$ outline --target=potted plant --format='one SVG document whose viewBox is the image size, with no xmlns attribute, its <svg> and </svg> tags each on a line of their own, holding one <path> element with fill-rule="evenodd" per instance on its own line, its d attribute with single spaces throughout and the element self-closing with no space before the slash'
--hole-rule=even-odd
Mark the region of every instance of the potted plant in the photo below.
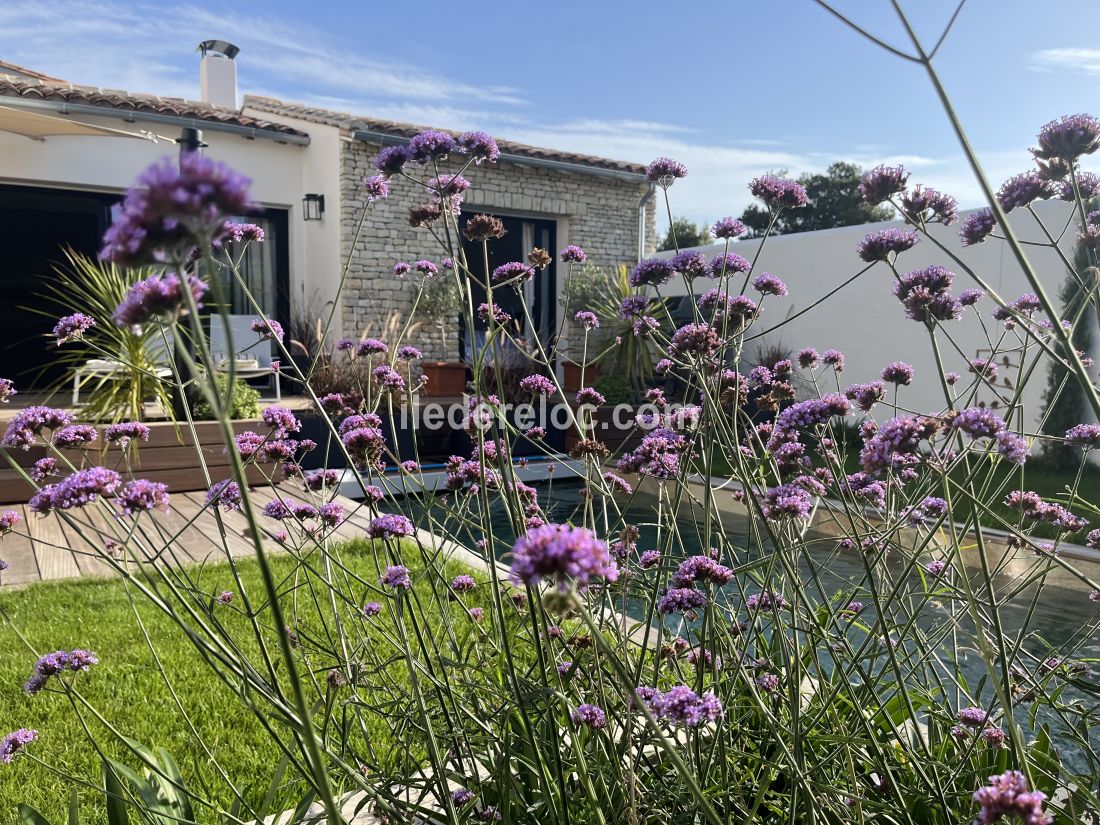
<svg viewBox="0 0 1100 825">
<path fill-rule="evenodd" d="M 636 291 L 630 284 L 628 267 L 621 265 L 611 272 L 589 265 L 572 276 L 566 286 L 566 302 L 571 322 L 575 311 L 584 310 L 594 313 L 599 321 L 599 327 L 588 331 L 580 346 L 571 346 L 570 350 L 578 354 L 577 359 L 564 363 L 564 385 L 567 392 L 577 392 L 583 385 L 595 388 L 606 400 L 594 415 L 595 436 L 613 450 L 628 448 L 642 436 L 634 422 L 634 415 L 620 409 L 618 415 L 614 415 L 615 407 L 632 406 L 639 403 L 653 376 L 654 365 L 662 353 L 650 334 L 635 335 L 635 316 L 623 318 L 622 306 L 627 299 L 636 298 L 641 301 L 636 315 L 660 317 L 659 304 Z M 570 448 L 579 438 L 573 433 L 567 438 L 566 447 Z"/>
<path fill-rule="evenodd" d="M 612 283 L 613 277 L 610 273 L 586 262 L 566 279 L 560 300 L 566 320 L 565 332 L 558 341 L 558 351 L 562 354 L 563 386 L 566 392 L 577 392 L 584 384 L 591 385 L 603 372 L 597 356 L 607 341 L 607 325 L 617 323 L 617 306 L 611 307 Z M 600 322 L 600 327 L 585 334 L 574 320 L 577 311 L 590 311 L 595 313 Z"/>
<path fill-rule="evenodd" d="M 461 308 L 461 295 L 456 281 L 448 272 L 424 281 L 415 308 L 415 315 L 439 325 L 443 352 L 447 352 L 449 348 L 448 325 L 458 314 Z M 466 365 L 460 361 L 434 360 L 421 361 L 421 370 L 428 380 L 421 393 L 429 397 L 452 396 L 462 396 L 466 387 Z"/>
</svg>

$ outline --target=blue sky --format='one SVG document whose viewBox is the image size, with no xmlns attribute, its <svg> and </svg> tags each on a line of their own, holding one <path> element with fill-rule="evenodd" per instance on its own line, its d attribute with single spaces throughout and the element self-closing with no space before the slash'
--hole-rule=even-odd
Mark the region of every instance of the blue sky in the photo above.
<svg viewBox="0 0 1100 825">
<path fill-rule="evenodd" d="M 97 0 L 58 3 L 10 0 L 0 8 L 0 58 L 80 83 L 194 98 L 198 95 L 196 43 L 207 38 L 226 38 L 240 46 L 240 91 L 314 103 L 350 112 L 451 128 L 480 128 L 519 141 L 643 162 L 665 153 L 686 162 L 690 176 L 673 190 L 675 211 L 701 221 L 738 213 L 749 200 L 744 184 L 758 173 L 785 168 L 796 174 L 845 158 L 867 166 L 886 161 L 905 163 L 916 180 L 953 192 L 965 207 L 981 199 L 922 68 L 889 55 L 850 31 L 809 0 L 656 3 L 649 0 L 557 0 L 553 3 L 347 3 L 234 0 L 183 5 Z M 1100 1 L 1061 0 L 1041 6 L 1022 0 L 969 0 L 936 62 L 994 184 L 1029 165 L 1027 149 L 1040 125 L 1061 114 L 1097 110 L 1100 87 Z M 835 4 L 876 35 L 907 49 L 906 37 L 887 0 L 836 0 Z M 903 0 L 921 37 L 933 43 L 955 7 L 954 0 Z"/>
</svg>

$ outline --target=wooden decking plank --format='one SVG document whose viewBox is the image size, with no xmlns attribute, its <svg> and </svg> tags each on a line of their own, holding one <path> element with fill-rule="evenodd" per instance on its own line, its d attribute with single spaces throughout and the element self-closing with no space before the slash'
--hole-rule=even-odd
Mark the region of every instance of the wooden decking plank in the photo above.
<svg viewBox="0 0 1100 825">
<path fill-rule="evenodd" d="M 81 575 L 104 576 L 112 575 L 114 571 L 100 556 L 105 547 L 106 542 L 115 536 L 108 521 L 109 517 L 99 506 L 91 506 L 68 512 L 65 518 L 58 518 L 58 524 L 73 555 Z"/>
<path fill-rule="evenodd" d="M 56 513 L 43 516 L 35 516 L 27 521 L 36 559 L 42 580 L 76 577 L 80 575 L 80 570 L 75 558 L 69 547 L 67 539 L 62 530 Z"/>
<path fill-rule="evenodd" d="M 370 511 L 360 503 L 340 495 L 336 495 L 331 500 L 339 504 L 344 508 L 346 519 L 331 535 L 342 540 L 362 538 L 371 518 Z M 309 498 L 306 492 L 295 486 L 285 484 L 279 486 L 278 493 L 283 500 L 292 503 L 308 503 L 316 506 L 314 499 Z M 254 488 L 252 492 L 260 507 L 275 498 L 275 492 L 269 488 Z"/>
<path fill-rule="evenodd" d="M 219 527 L 215 513 L 210 509 L 206 509 L 196 523 L 212 542 L 225 549 L 234 557 L 253 555 L 256 550 L 252 542 L 245 534 L 248 523 L 244 516 L 234 511 L 222 511 L 221 516 L 225 531 L 224 537 Z M 182 493 L 182 497 L 201 509 L 205 506 L 205 493 L 199 492 Z"/>
<path fill-rule="evenodd" d="M 21 515 L 22 521 L 17 524 L 15 530 L 0 539 L 0 557 L 9 565 L 8 569 L 0 573 L 0 583 L 7 585 L 23 584 L 40 580 L 40 574 L 29 533 L 28 517 L 37 518 L 34 514 L 28 512 L 25 507 L 16 506 L 5 509 L 12 509 Z"/>
<path fill-rule="evenodd" d="M 224 558 L 224 550 L 220 541 L 216 541 L 200 527 L 204 519 L 213 517 L 208 513 L 202 513 L 201 504 L 191 500 L 178 493 L 171 496 L 168 510 L 153 513 L 156 534 L 162 546 L 175 536 L 176 560 L 184 561 L 185 557 L 193 561 L 203 561 Z"/>
</svg>

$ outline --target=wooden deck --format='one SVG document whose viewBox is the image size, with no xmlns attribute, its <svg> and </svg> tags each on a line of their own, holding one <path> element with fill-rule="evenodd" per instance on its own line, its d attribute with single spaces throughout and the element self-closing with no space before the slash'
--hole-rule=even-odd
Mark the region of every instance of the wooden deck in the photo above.
<svg viewBox="0 0 1100 825">
<path fill-rule="evenodd" d="M 13 531 L 0 538 L 0 558 L 10 566 L 0 574 L 0 587 L 19 586 L 40 581 L 115 575 L 111 565 L 100 557 L 106 547 L 127 542 L 127 531 L 135 525 L 135 543 L 154 550 L 169 546 L 171 550 L 156 563 L 177 564 L 224 561 L 229 556 L 238 558 L 254 555 L 254 544 L 248 536 L 246 518 L 239 512 L 220 512 L 223 530 L 214 511 L 204 506 L 204 492 L 184 492 L 172 494 L 169 510 L 141 514 L 138 518 L 115 519 L 107 504 L 100 501 L 86 507 L 43 516 L 31 512 L 23 505 L 8 505 L 0 509 L 16 511 L 22 518 Z M 345 509 L 346 520 L 329 535 L 341 539 L 362 538 L 373 514 L 367 506 L 342 496 L 334 497 Z M 316 502 L 295 485 L 285 484 L 276 489 L 256 487 L 248 492 L 258 508 L 277 496 L 289 502 Z M 281 525 L 272 519 L 261 517 L 262 541 L 266 551 L 281 552 L 284 548 L 272 537 Z M 133 553 L 125 553 L 126 558 L 133 559 Z"/>
</svg>

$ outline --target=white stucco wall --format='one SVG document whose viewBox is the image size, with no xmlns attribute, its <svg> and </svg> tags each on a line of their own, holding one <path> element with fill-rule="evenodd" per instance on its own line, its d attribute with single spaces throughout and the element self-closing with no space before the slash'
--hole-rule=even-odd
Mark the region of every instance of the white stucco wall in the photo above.
<svg viewBox="0 0 1100 825">
<path fill-rule="evenodd" d="M 841 388 L 853 383 L 876 380 L 884 364 L 898 359 L 914 365 L 916 373 L 912 386 L 900 389 L 899 404 L 910 410 L 925 412 L 942 410 L 944 400 L 932 348 L 924 325 L 907 319 L 902 306 L 892 292 L 893 278 L 886 264 L 878 264 L 819 306 L 752 343 L 782 346 L 792 354 L 804 347 L 841 350 L 847 356 L 844 372 L 839 376 Z M 868 232 L 902 224 L 898 221 L 772 237 L 764 244 L 755 272 L 772 272 L 789 286 L 790 296 L 764 298 L 762 318 L 753 329 L 766 330 L 810 305 L 865 266 L 856 253 L 857 244 Z M 995 239 L 967 248 L 961 246 L 956 226 L 935 228 L 931 232 L 1004 299 L 1011 300 L 1031 289 L 1005 242 Z M 972 308 L 967 310 L 962 321 L 944 323 L 962 354 L 943 342 L 945 369 L 962 373 L 967 384 L 967 361 L 989 345 Z M 978 285 L 927 238 L 900 255 L 897 267 L 903 273 L 938 263 L 957 273 L 954 291 Z M 1049 295 L 1056 300 L 1067 271 L 1053 249 L 1027 245 L 1027 254 Z M 1045 363 L 1034 374 L 1023 393 L 1024 423 L 1030 432 L 1037 426 L 1046 376 Z M 1069 203 L 1041 201 L 1035 209 L 1056 237 L 1071 216 Z M 1013 212 L 1013 225 L 1023 241 L 1045 241 L 1040 228 L 1026 212 Z M 743 241 L 731 245 L 731 250 L 752 261 L 761 242 Z M 995 337 L 1001 326 L 988 317 L 994 304 L 987 297 L 977 305 Z M 1062 236 L 1061 247 L 1072 260 L 1076 224 Z M 662 288 L 664 294 L 687 294 L 682 278 Z M 698 294 L 714 285 L 703 278 L 694 288 Z M 710 255 L 723 251 L 722 244 L 701 248 Z M 880 405 L 878 415 L 893 414 L 885 405 Z M 1002 366 L 1000 379 L 1013 373 Z M 1094 366 L 1094 380 L 1100 370 Z"/>
<path fill-rule="evenodd" d="M 334 292 L 339 270 L 339 204 L 337 130 L 310 126 L 312 143 L 308 146 L 292 145 L 205 129 L 206 155 L 227 164 L 252 179 L 252 196 L 263 206 L 287 210 L 291 303 L 292 311 L 316 288 L 326 301 Z M 122 137 L 92 136 L 57 136 L 38 141 L 0 131 L 0 183 L 52 188 L 120 192 L 132 184 L 143 169 L 161 157 L 178 155 L 178 145 L 167 140 L 156 143 Z M 139 116 L 135 123 L 81 115 L 80 121 L 128 131 L 147 130 L 173 139 L 181 130 L 175 126 L 141 121 Z M 319 223 L 302 221 L 302 197 L 307 191 L 326 194 L 326 220 Z"/>
</svg>

